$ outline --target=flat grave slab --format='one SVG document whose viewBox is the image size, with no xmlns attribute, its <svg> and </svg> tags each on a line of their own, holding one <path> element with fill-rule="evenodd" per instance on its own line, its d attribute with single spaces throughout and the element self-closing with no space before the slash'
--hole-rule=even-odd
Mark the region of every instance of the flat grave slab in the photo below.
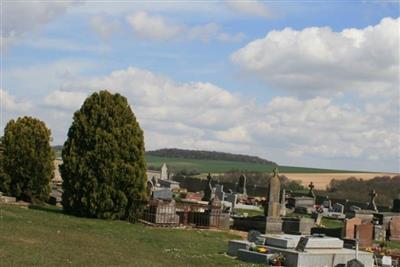
<svg viewBox="0 0 400 267">
<path fill-rule="evenodd" d="M 273 254 L 266 254 L 253 251 L 251 251 L 243 249 L 239 249 L 237 252 L 237 255 L 239 260 L 247 262 L 264 264 L 268 263 L 269 259 L 272 255 Z"/>
<path fill-rule="evenodd" d="M 227 254 L 231 256 L 237 256 L 238 250 L 242 249 L 247 250 L 249 250 L 250 246 L 250 242 L 246 240 L 230 240 L 228 244 L 228 249 Z"/>
<path fill-rule="evenodd" d="M 326 249 L 343 248 L 343 241 L 337 238 L 333 237 L 316 237 L 310 236 L 305 249 L 315 249 L 317 248 Z M 278 247 L 283 248 L 295 248 L 299 241 L 301 237 L 300 235 L 289 235 L 286 234 L 282 235 L 266 235 L 266 245 Z"/>
</svg>

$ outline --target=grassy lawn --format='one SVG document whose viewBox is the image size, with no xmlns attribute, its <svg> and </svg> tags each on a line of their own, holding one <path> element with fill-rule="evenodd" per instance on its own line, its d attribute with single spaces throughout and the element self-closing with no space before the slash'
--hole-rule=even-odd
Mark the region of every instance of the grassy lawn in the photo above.
<svg viewBox="0 0 400 267">
<path fill-rule="evenodd" d="M 241 170 L 261 172 L 272 172 L 274 167 L 270 165 L 261 164 L 257 163 L 241 162 L 232 161 L 212 160 L 185 159 L 181 158 L 165 157 L 153 156 L 146 155 L 147 166 L 161 167 L 164 162 L 175 169 L 179 170 L 184 169 L 190 170 L 191 169 L 196 169 L 202 173 L 222 173 L 233 169 L 237 170 Z M 326 173 L 347 172 L 349 171 L 344 171 L 323 169 L 311 168 L 299 167 L 283 166 L 279 166 L 279 171 L 283 173 Z"/>
<path fill-rule="evenodd" d="M 205 231 L 147 227 L 141 224 L 132 224 L 121 221 L 109 221 L 93 219 L 80 218 L 63 214 L 59 209 L 53 207 L 31 208 L 0 204 L 0 252 L 1 266 L 140 266 L 150 267 L 159 266 L 253 266 L 223 255 L 227 249 L 228 239 L 239 238 L 229 233 Z"/>
<path fill-rule="evenodd" d="M 322 218 L 322 221 L 321 221 L 323 225 L 327 228 L 339 228 L 344 226 L 344 222 L 340 220 L 338 220 L 327 218 Z"/>
</svg>

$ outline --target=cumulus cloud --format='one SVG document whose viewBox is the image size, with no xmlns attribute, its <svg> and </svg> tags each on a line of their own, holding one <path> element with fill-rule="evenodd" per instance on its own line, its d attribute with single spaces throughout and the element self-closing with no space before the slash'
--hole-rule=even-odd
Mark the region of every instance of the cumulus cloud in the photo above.
<svg viewBox="0 0 400 267">
<path fill-rule="evenodd" d="M 233 0 L 228 0 L 225 2 L 228 7 L 236 12 L 251 16 L 261 17 L 268 18 L 272 17 L 271 13 L 268 9 L 262 2 L 254 0 L 239 0 L 241 1 Z"/>
<path fill-rule="evenodd" d="M 93 30 L 101 37 L 104 39 L 108 39 L 111 35 L 116 33 L 120 31 L 121 30 L 121 26 L 119 22 L 115 20 L 106 19 L 104 16 L 102 16 L 96 15 L 98 16 L 93 16 L 90 20 L 90 25 Z"/>
<path fill-rule="evenodd" d="M 32 108 L 32 104 L 29 101 L 25 100 L 21 100 L 16 98 L 8 92 L 0 88 L 1 104 L 1 111 L 4 112 L 24 112 L 28 111 Z"/>
<path fill-rule="evenodd" d="M 47 106 L 59 109 L 58 108 L 70 110 L 75 110 L 79 108 L 82 104 L 87 96 L 87 93 L 81 92 L 72 92 L 56 90 L 56 91 L 51 92 L 50 94 L 45 97 L 44 102 Z"/>
<path fill-rule="evenodd" d="M 70 88 L 87 88 L 87 91 L 76 90 L 65 96 L 59 91 L 60 97 L 49 97 L 54 107 L 68 103 L 65 99 L 75 99 L 74 95 L 79 94 L 82 98 L 90 92 L 105 89 L 120 93 L 126 96 L 145 131 L 147 149 L 166 147 L 175 147 L 219 150 L 260 155 L 275 160 L 295 159 L 312 158 L 313 162 L 327 161 L 331 163 L 338 159 L 362 160 L 366 162 L 391 162 L 391 168 L 395 169 L 399 148 L 399 136 L 396 128 L 388 119 L 389 113 L 378 113 L 369 103 L 356 105 L 338 104 L 330 97 L 313 97 L 305 100 L 295 97 L 275 97 L 264 103 L 259 103 L 232 93 L 225 89 L 210 83 L 199 82 L 179 83 L 169 78 L 146 70 L 130 67 L 126 69 L 113 71 L 109 75 L 63 84 L 64 91 Z M 73 111 L 81 100 L 67 106 Z"/>
<path fill-rule="evenodd" d="M 3 29 L 1 38 L 6 48 L 15 43 L 27 33 L 33 31 L 40 30 L 45 25 L 51 21 L 55 20 L 66 12 L 68 8 L 78 3 L 79 2 L 74 0 L 68 1 L 57 2 L 41 1 L 19 2 L 8 1 L 3 3 Z"/>
<path fill-rule="evenodd" d="M 126 17 L 127 22 L 138 36 L 146 39 L 155 40 L 199 40 L 203 42 L 208 42 L 212 40 L 215 40 L 223 42 L 238 42 L 244 39 L 244 33 L 238 33 L 232 34 L 222 31 L 220 25 L 212 23 L 190 27 L 186 25 L 172 22 L 161 16 L 148 14 L 147 12 L 141 11 L 132 14 Z"/>
<path fill-rule="evenodd" d="M 396 91 L 398 84 L 399 62 L 399 33 L 400 19 L 384 18 L 379 24 L 361 29 L 345 29 L 340 32 L 335 32 L 327 27 L 310 27 L 299 31 L 289 28 L 271 31 L 263 38 L 252 41 L 234 53 L 231 58 L 233 62 L 242 68 L 246 72 L 256 76 L 271 86 L 281 89 L 286 89 L 303 94 L 313 95 L 324 94 L 333 95 L 339 92 L 354 91 L 365 97 L 392 94 Z"/>
</svg>

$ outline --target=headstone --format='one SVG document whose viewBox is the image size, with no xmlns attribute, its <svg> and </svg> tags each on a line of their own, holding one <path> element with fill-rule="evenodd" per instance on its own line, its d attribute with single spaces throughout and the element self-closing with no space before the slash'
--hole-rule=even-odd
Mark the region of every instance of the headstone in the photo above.
<svg viewBox="0 0 400 267">
<path fill-rule="evenodd" d="M 159 177 L 163 180 L 168 180 L 168 169 L 166 163 L 163 163 L 162 167 L 161 168 L 161 177 Z"/>
<path fill-rule="evenodd" d="M 268 188 L 267 203 L 265 207 L 265 215 L 267 216 L 266 221 L 266 228 L 265 233 L 282 233 L 282 221 L 280 218 L 281 207 L 280 200 L 280 190 L 281 192 L 280 183 L 278 172 L 278 170 L 275 166 L 273 173 L 273 175 L 270 180 Z"/>
<path fill-rule="evenodd" d="M 313 183 L 314 182 L 310 182 L 309 187 L 308 185 L 309 189 L 308 196 L 313 198 L 316 199 L 316 196 L 314 192 L 314 187 L 315 187 Z"/>
<path fill-rule="evenodd" d="M 304 252 L 307 244 L 308 242 L 308 238 L 306 237 L 301 237 L 297 245 L 296 246 L 295 250 L 297 251 Z"/>
<path fill-rule="evenodd" d="M 281 189 L 280 186 L 280 182 L 278 174 L 278 170 L 275 166 L 273 173 L 273 175 L 270 180 L 268 188 L 267 202 L 266 209 L 266 216 L 275 218 L 279 218 L 280 216 L 280 193 Z"/>
<path fill-rule="evenodd" d="M 360 225 L 362 222 L 360 218 L 354 217 L 356 218 L 353 218 L 345 220 L 344 233 L 344 238 L 350 239 L 354 239 L 355 237 L 355 227 L 356 225 Z"/>
<path fill-rule="evenodd" d="M 153 184 L 151 180 L 148 180 L 147 183 L 146 192 L 147 190 L 147 195 L 150 196 L 152 195 L 153 188 L 154 188 Z"/>
<path fill-rule="evenodd" d="M 157 199 L 170 200 L 173 198 L 173 194 L 171 190 L 168 188 L 158 188 L 160 189 L 153 190 L 152 195 L 153 199 Z"/>
<path fill-rule="evenodd" d="M 392 217 L 392 218 L 389 225 L 390 235 L 390 240 L 393 241 L 400 241 L 400 216 L 394 216 L 396 217 Z"/>
<path fill-rule="evenodd" d="M 385 241 L 386 239 L 386 230 L 384 226 L 380 225 L 374 225 L 374 240 L 379 241 Z"/>
<path fill-rule="evenodd" d="M 326 198 L 323 202 L 323 206 L 329 209 L 329 211 L 332 210 L 332 205 L 331 201 L 327 195 Z"/>
<path fill-rule="evenodd" d="M 358 229 L 359 233 L 359 247 L 362 249 L 369 247 L 372 247 L 373 239 L 373 225 L 372 223 L 369 223 L 365 224 L 355 225 L 356 229 Z"/>
<path fill-rule="evenodd" d="M 372 190 L 369 195 L 370 195 L 370 203 L 369 201 L 368 205 L 367 209 L 369 210 L 372 210 L 377 212 L 378 211 L 377 207 L 375 203 L 375 199 L 377 196 L 377 192 L 376 194 L 375 190 Z"/>
<path fill-rule="evenodd" d="M 339 203 L 335 203 L 334 205 L 333 203 L 333 211 L 336 212 L 340 213 L 344 213 L 344 205 L 343 205 Z"/>
<path fill-rule="evenodd" d="M 225 194 L 223 190 L 223 185 L 219 184 L 217 184 L 215 190 L 215 195 L 222 201 L 226 200 L 225 199 Z"/>
<path fill-rule="evenodd" d="M 299 228 L 299 232 L 304 235 L 310 235 L 311 233 L 311 228 L 314 227 L 315 221 L 311 218 L 302 217 L 301 219 L 300 217 Z"/>
<path fill-rule="evenodd" d="M 207 177 L 207 183 L 206 181 L 205 187 L 203 191 L 204 191 L 204 195 L 202 199 L 202 201 L 210 201 L 212 198 L 212 186 L 211 182 L 212 178 L 211 179 L 211 174 L 209 173 Z"/>
<path fill-rule="evenodd" d="M 248 250 L 250 247 L 250 242 L 246 240 L 230 240 L 228 244 L 228 249 L 227 254 L 231 256 L 237 256 L 237 253 L 239 249 L 243 249 Z"/>
<path fill-rule="evenodd" d="M 393 200 L 393 203 L 392 212 L 396 212 L 400 213 L 400 194 L 399 194 L 396 199 Z"/>
<path fill-rule="evenodd" d="M 258 238 L 259 237 L 261 236 L 261 232 L 260 232 L 256 230 L 250 230 L 248 233 L 247 241 L 248 240 L 250 242 L 256 242 Z"/>
<path fill-rule="evenodd" d="M 226 195 L 226 201 L 231 203 L 231 212 L 233 212 L 235 208 L 237 202 L 237 198 L 238 198 L 236 194 L 234 193 L 230 193 Z"/>
<path fill-rule="evenodd" d="M 236 190 L 236 192 L 240 194 L 248 196 L 247 195 L 246 184 L 246 180 L 247 180 L 245 175 L 243 174 L 241 174 L 239 178 Z"/>
<path fill-rule="evenodd" d="M 383 256 L 382 259 L 382 267 L 392 267 L 392 260 L 391 256 Z"/>
</svg>

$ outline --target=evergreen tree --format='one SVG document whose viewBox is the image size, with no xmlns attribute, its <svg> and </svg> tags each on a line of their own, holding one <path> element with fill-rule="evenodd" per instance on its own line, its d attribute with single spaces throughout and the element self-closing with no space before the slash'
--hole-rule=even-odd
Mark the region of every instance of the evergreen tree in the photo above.
<svg viewBox="0 0 400 267">
<path fill-rule="evenodd" d="M 4 173 L 1 183 L 2 189 L 6 192 L 19 199 L 26 201 L 44 201 L 48 199 L 50 191 L 49 183 L 54 174 L 54 154 L 50 145 L 51 133 L 43 121 L 30 117 L 23 117 L 16 120 L 10 120 L 7 124 L 4 133 L 4 137 L 2 141 L 3 152 L 2 155 L 2 162 Z"/>
<path fill-rule="evenodd" d="M 127 219 L 131 221 L 135 220 L 143 207 L 143 201 L 147 200 L 146 189 L 146 165 L 144 157 L 144 144 L 143 133 L 125 97 L 118 94 L 112 94 L 107 91 L 101 91 L 93 94 L 87 98 L 80 109 L 74 115 L 73 122 L 68 133 L 68 138 L 64 145 L 62 152 L 63 165 L 59 166 L 63 180 L 63 191 L 62 201 L 65 211 L 80 216 L 93 217 L 109 219 Z"/>
<path fill-rule="evenodd" d="M 9 176 L 6 175 L 4 171 L 4 148 L 3 143 L 4 137 L 1 137 L 0 140 L 0 192 L 2 192 L 7 194 L 11 193 L 9 191 L 9 185 L 10 181 Z"/>
</svg>

